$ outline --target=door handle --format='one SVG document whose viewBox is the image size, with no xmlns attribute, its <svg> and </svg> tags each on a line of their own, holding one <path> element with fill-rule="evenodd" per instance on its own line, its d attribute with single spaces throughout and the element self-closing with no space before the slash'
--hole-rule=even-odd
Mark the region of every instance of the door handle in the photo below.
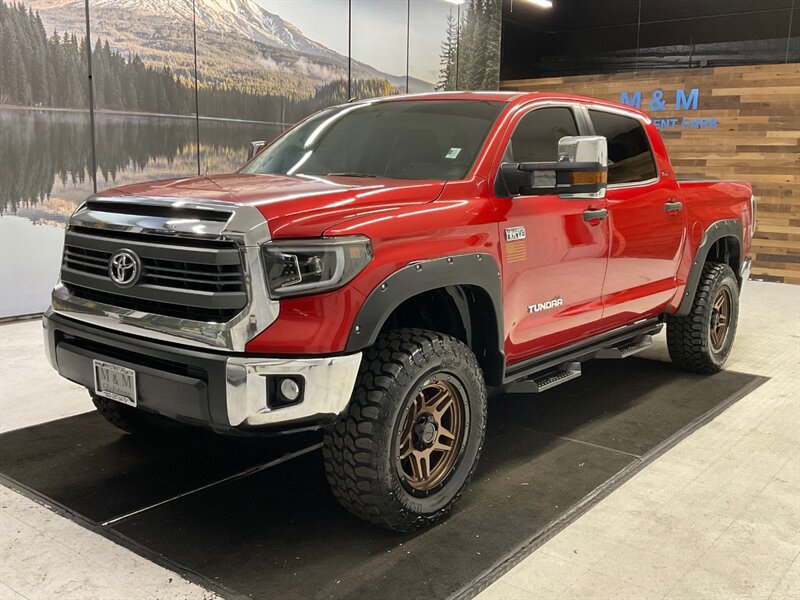
<svg viewBox="0 0 800 600">
<path fill-rule="evenodd" d="M 606 219 L 608 215 L 608 210 L 604 208 L 602 209 L 588 209 L 583 212 L 583 219 L 585 222 L 589 222 Z"/>
<path fill-rule="evenodd" d="M 677 201 L 669 200 L 671 201 L 666 202 L 664 206 L 666 212 L 677 212 L 681 211 L 683 207 L 683 202 Z"/>
</svg>

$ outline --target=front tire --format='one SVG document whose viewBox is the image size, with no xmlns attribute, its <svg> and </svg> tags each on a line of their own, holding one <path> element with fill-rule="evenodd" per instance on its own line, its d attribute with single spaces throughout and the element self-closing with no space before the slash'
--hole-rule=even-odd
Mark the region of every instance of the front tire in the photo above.
<svg viewBox="0 0 800 600">
<path fill-rule="evenodd" d="M 739 287 L 732 269 L 727 264 L 707 263 L 704 267 L 690 312 L 685 317 L 669 317 L 667 321 L 667 345 L 673 363 L 688 371 L 705 374 L 713 373 L 722 369 L 731 351 L 737 329 L 739 308 Z"/>
<path fill-rule="evenodd" d="M 467 346 L 451 336 L 419 329 L 399 329 L 382 334 L 364 356 L 348 410 L 325 435 L 323 451 L 327 479 L 337 500 L 351 513 L 376 525 L 396 531 L 412 531 L 439 521 L 451 511 L 473 474 L 483 444 L 486 418 L 486 391 L 481 370 L 474 355 Z"/>
</svg>

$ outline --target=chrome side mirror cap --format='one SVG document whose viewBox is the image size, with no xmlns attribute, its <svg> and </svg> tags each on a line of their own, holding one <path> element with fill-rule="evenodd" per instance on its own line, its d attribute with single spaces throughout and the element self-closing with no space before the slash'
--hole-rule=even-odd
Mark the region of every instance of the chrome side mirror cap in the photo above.
<svg viewBox="0 0 800 600">
<path fill-rule="evenodd" d="M 608 156 L 606 137 L 600 136 L 568 136 L 560 139 L 558 145 L 558 164 L 566 163 L 575 167 L 581 164 L 581 169 L 571 171 L 571 189 L 559 193 L 560 197 L 566 199 L 604 199 L 607 186 Z"/>
<path fill-rule="evenodd" d="M 605 196 L 607 184 L 608 159 L 606 138 L 601 136 L 570 136 L 559 139 L 556 162 L 501 163 L 495 182 L 495 194 L 499 197 L 508 197 L 542 195 L 557 195 L 565 199 L 599 199 Z"/>
<path fill-rule="evenodd" d="M 262 140 L 257 141 L 252 141 L 249 143 L 247 161 L 249 161 L 264 148 L 267 144 L 267 142 Z"/>
</svg>

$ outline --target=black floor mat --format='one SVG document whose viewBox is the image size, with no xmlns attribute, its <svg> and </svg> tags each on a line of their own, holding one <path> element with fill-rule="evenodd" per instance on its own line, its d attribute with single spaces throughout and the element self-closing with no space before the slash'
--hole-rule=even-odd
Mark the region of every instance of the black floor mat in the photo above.
<svg viewBox="0 0 800 600">
<path fill-rule="evenodd" d="M 100 523 L 168 499 L 222 479 L 318 442 L 322 437 L 317 433 L 269 438 L 238 438 L 221 436 L 207 431 L 190 429 L 163 439 L 126 435 L 108 424 L 98 412 L 92 412 L 0 435 L 0 472 L 93 522 Z"/>
<path fill-rule="evenodd" d="M 706 377 L 684 374 L 668 363 L 631 359 L 624 361 L 597 361 L 584 365 L 585 376 L 542 395 L 502 396 L 491 401 L 486 445 L 478 472 L 454 514 L 445 523 L 414 535 L 399 535 L 380 530 L 351 517 L 337 505 L 325 483 L 320 452 L 314 451 L 247 476 L 230 480 L 178 498 L 172 497 L 318 441 L 314 437 L 253 440 L 189 436 L 163 443 L 121 437 L 91 414 L 0 435 L 0 473 L 97 523 L 162 502 L 162 504 L 123 518 L 103 530 L 139 547 L 151 557 L 159 555 L 222 588 L 255 597 L 306 598 L 445 598 L 490 580 L 493 569 L 559 520 L 601 486 L 628 474 L 760 382 L 760 378 L 729 371 Z"/>
</svg>

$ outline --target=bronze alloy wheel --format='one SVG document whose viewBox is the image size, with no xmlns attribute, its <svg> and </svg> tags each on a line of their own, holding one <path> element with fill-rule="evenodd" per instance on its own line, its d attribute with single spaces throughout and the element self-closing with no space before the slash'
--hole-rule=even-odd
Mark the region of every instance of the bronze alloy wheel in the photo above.
<svg viewBox="0 0 800 600">
<path fill-rule="evenodd" d="M 711 314 L 710 330 L 709 334 L 712 347 L 714 351 L 719 351 L 723 346 L 726 340 L 730 325 L 731 309 L 732 304 L 731 297 L 729 290 L 721 288 L 714 302 Z"/>
<path fill-rule="evenodd" d="M 437 374 L 425 382 L 410 405 L 398 435 L 398 471 L 405 483 L 413 492 L 425 494 L 442 484 L 452 472 L 461 451 L 466 421 L 463 393 L 450 377 L 443 374 Z"/>
</svg>

